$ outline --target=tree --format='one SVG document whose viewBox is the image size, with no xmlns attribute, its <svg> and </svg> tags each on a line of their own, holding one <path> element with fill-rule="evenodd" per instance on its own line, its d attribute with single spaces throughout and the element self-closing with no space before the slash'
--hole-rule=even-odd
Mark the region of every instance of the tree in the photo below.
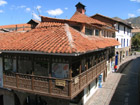
<svg viewBox="0 0 140 105">
<path fill-rule="evenodd" d="M 136 48 L 139 48 L 140 46 L 140 33 L 135 34 L 132 38 L 132 46 Z"/>
</svg>

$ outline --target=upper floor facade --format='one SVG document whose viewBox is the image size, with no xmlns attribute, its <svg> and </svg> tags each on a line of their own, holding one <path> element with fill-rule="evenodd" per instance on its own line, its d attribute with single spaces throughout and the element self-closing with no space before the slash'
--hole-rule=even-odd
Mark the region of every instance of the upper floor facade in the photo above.
<svg viewBox="0 0 140 105">
<path fill-rule="evenodd" d="M 96 15 L 91 16 L 92 18 L 97 19 L 103 22 L 104 22 L 109 25 L 115 28 L 116 32 L 115 30 L 115 36 L 116 40 L 120 42 L 120 45 L 115 47 L 117 48 L 121 48 L 130 47 L 131 45 L 131 39 L 132 35 L 131 30 L 132 29 L 131 24 L 124 22 L 122 22 L 122 21 L 107 17 L 99 14 L 94 14 Z"/>
</svg>

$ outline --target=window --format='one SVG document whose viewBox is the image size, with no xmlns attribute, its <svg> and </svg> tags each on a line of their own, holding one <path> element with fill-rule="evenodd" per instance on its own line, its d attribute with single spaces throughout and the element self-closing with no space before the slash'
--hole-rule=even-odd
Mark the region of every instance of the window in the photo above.
<svg viewBox="0 0 140 105">
<path fill-rule="evenodd" d="M 19 73 L 28 74 L 32 74 L 33 71 L 32 64 L 31 60 L 29 59 L 32 59 L 26 56 L 20 56 L 18 60 L 18 71 Z"/>
<path fill-rule="evenodd" d="M 92 29 L 89 29 L 85 28 L 85 34 L 88 35 L 92 35 L 93 32 Z"/>
<path fill-rule="evenodd" d="M 126 30 L 124 25 L 124 33 L 125 35 L 125 30 Z"/>
<path fill-rule="evenodd" d="M 90 93 L 90 89 L 91 91 L 90 85 L 90 83 L 87 88 L 87 93 L 86 91 L 87 95 L 87 97 Z"/>
<path fill-rule="evenodd" d="M 78 26 L 72 26 L 73 28 L 79 31 L 80 31 L 80 27 Z"/>
<path fill-rule="evenodd" d="M 127 35 L 129 35 L 129 29 L 127 29 Z"/>
<path fill-rule="evenodd" d="M 104 30 L 102 30 L 102 36 L 104 36 Z"/>
<path fill-rule="evenodd" d="M 120 25 L 118 23 L 118 33 L 120 29 Z"/>
<path fill-rule="evenodd" d="M 107 32 L 107 38 L 108 36 L 108 30 Z"/>
<path fill-rule="evenodd" d="M 84 59 L 82 59 L 82 65 L 81 63 L 82 69 L 81 67 L 82 71 L 82 72 L 86 70 L 86 60 Z"/>
<path fill-rule="evenodd" d="M 96 29 L 95 31 L 95 35 L 98 36 L 99 36 L 99 30 Z"/>
<path fill-rule="evenodd" d="M 5 63 L 4 67 L 5 71 L 12 71 L 13 69 L 13 60 L 8 58 L 4 59 L 4 65 Z"/>
<path fill-rule="evenodd" d="M 16 72 L 16 59 L 14 57 L 8 56 L 6 57 L 4 57 L 4 70 L 10 72 Z"/>
<path fill-rule="evenodd" d="M 74 77 L 78 75 L 79 74 L 79 70 L 80 64 L 81 63 L 79 59 L 78 61 L 77 61 L 73 63 L 72 64 L 72 77 Z"/>
<path fill-rule="evenodd" d="M 127 47 L 128 45 L 128 38 L 127 40 Z"/>
<path fill-rule="evenodd" d="M 34 62 L 34 75 L 44 76 L 48 76 L 49 72 L 49 65 L 48 61 L 46 61 L 42 59 L 38 60 L 40 59 L 35 59 Z"/>
<path fill-rule="evenodd" d="M 125 38 L 124 40 L 124 48 L 125 46 Z"/>
<path fill-rule="evenodd" d="M 118 37 L 117 40 L 118 42 Z M 117 48 L 119 47 L 118 45 Z"/>
<path fill-rule="evenodd" d="M 121 47 L 123 47 L 123 39 L 121 39 Z"/>
</svg>

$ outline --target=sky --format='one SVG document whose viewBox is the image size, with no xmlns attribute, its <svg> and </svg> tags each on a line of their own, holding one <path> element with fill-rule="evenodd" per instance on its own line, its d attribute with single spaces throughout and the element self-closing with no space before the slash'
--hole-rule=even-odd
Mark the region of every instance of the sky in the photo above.
<svg viewBox="0 0 140 105">
<path fill-rule="evenodd" d="M 75 12 L 76 10 L 75 5 L 79 2 L 80 2 L 86 6 L 86 14 L 87 16 L 91 16 L 97 13 L 110 17 L 118 17 L 124 19 L 131 18 L 135 17 L 140 16 L 140 0 L 0 0 L 0 25 L 19 24 L 23 23 L 27 23 L 30 19 L 35 19 L 40 20 L 40 19 L 39 15 L 56 18 L 69 19 L 70 19 Z"/>
</svg>

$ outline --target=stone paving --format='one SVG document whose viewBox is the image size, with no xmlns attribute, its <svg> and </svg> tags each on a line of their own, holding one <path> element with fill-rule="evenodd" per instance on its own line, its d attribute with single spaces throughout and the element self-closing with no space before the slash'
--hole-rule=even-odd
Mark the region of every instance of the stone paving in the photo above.
<svg viewBox="0 0 140 105">
<path fill-rule="evenodd" d="M 108 76 L 106 80 L 106 82 L 104 82 L 102 88 L 99 88 L 96 92 L 90 99 L 86 105 L 109 105 L 110 102 L 114 93 L 121 78 L 122 74 L 118 73 L 113 73 L 111 72 Z M 126 63 L 127 66 L 128 61 L 129 61 L 136 58 L 136 56 L 130 56 L 128 57 L 123 61 L 122 62 L 119 66 L 118 64 L 118 68 L 123 69 L 121 65 L 125 63 Z"/>
</svg>

